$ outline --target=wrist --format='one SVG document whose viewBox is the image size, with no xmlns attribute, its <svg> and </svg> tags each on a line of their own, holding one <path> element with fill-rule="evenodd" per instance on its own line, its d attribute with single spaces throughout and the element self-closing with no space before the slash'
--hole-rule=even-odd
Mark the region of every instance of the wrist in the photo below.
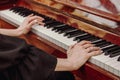
<svg viewBox="0 0 120 80">
<path fill-rule="evenodd" d="M 73 70 L 72 63 L 71 63 L 66 59 L 62 59 L 58 58 L 57 63 L 55 70 L 56 71 L 72 71 Z"/>
<path fill-rule="evenodd" d="M 67 61 L 66 61 L 70 66 L 71 71 L 79 69 L 78 64 L 76 63 L 80 63 L 76 60 L 74 62 L 74 60 L 67 58 Z"/>
<path fill-rule="evenodd" d="M 77 70 L 86 63 L 89 58 L 88 56 L 84 56 L 82 57 L 76 57 L 78 58 L 71 57 L 67 58 L 67 62 L 71 65 L 71 69 L 73 70 Z"/>
<path fill-rule="evenodd" d="M 17 28 L 16 30 L 16 34 L 19 36 L 23 35 L 24 34 L 22 29 Z"/>
</svg>

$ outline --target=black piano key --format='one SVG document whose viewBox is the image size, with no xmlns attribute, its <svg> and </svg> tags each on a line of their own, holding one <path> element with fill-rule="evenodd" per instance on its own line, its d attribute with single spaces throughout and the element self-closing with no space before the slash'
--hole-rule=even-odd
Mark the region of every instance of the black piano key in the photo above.
<svg viewBox="0 0 120 80">
<path fill-rule="evenodd" d="M 66 24 L 63 24 L 52 28 L 52 31 L 58 32 L 60 29 L 65 29 L 69 27 L 66 27 Z"/>
<path fill-rule="evenodd" d="M 105 40 L 105 42 L 98 44 L 100 45 L 96 44 L 98 45 L 95 45 L 101 48 L 112 44 L 110 42 L 106 42 Z"/>
<path fill-rule="evenodd" d="M 45 18 L 46 16 L 43 15 L 37 12 L 30 10 L 28 11 L 30 12 L 34 15 L 40 16 Z"/>
<path fill-rule="evenodd" d="M 58 32 L 59 34 L 68 32 L 74 29 L 75 28 L 69 27 L 65 29 L 60 29 Z"/>
<path fill-rule="evenodd" d="M 74 38 L 73 41 L 79 41 L 77 42 L 81 41 L 80 38 L 84 36 L 89 35 L 88 33 L 83 33 L 85 34 L 82 34 Z"/>
<path fill-rule="evenodd" d="M 102 39 L 99 38 L 89 34 L 89 35 L 82 37 L 77 41 L 79 42 L 83 40 L 91 41 L 92 42 L 97 43 L 95 42 L 100 42 Z"/>
<path fill-rule="evenodd" d="M 98 41 L 96 40 L 100 40 L 101 39 L 95 36 L 92 36 L 92 37 L 85 39 L 92 42 Z"/>
<path fill-rule="evenodd" d="M 18 13 L 20 15 L 24 17 L 25 17 L 31 14 L 31 12 L 26 11 L 22 11 Z"/>
<path fill-rule="evenodd" d="M 110 47 L 107 49 L 102 50 L 105 52 L 105 55 L 110 55 L 112 51 L 116 50 L 120 48 L 120 47 L 116 45 L 111 47 Z"/>
<path fill-rule="evenodd" d="M 120 49 L 110 52 L 110 57 L 115 57 L 120 55 Z"/>
<path fill-rule="evenodd" d="M 31 14 L 43 17 L 45 19 L 44 22 L 46 23 L 48 21 L 52 20 L 52 18 L 48 17 L 38 13 L 39 12 L 36 12 L 32 10 L 26 9 L 28 8 L 21 7 L 17 7 L 9 9 L 15 13 L 17 13 L 22 16 L 25 17 Z"/>
<path fill-rule="evenodd" d="M 9 10 L 14 12 L 15 11 L 21 10 L 20 9 L 22 8 L 18 7 L 14 7 Z"/>
<path fill-rule="evenodd" d="M 117 45 L 112 45 L 104 47 L 101 49 L 104 51 L 105 55 L 109 55 L 109 52 L 108 54 L 107 50 L 112 48 L 116 46 Z"/>
<path fill-rule="evenodd" d="M 94 38 L 92 37 L 94 36 L 89 34 L 85 36 L 78 38 L 81 40 L 86 40 Z"/>
<path fill-rule="evenodd" d="M 117 61 L 120 61 L 120 57 L 119 57 Z"/>
<path fill-rule="evenodd" d="M 107 43 L 105 40 L 102 40 L 98 42 L 93 43 L 95 44 L 95 45 L 99 47 Z"/>
<path fill-rule="evenodd" d="M 45 26 L 47 26 L 47 25 L 56 23 L 57 21 L 53 19 L 54 20 L 47 21 L 45 22 Z"/>
<path fill-rule="evenodd" d="M 75 31 L 79 31 L 79 30 L 75 28 L 69 31 L 64 33 L 64 36 L 68 36 L 70 34 Z"/>
<path fill-rule="evenodd" d="M 46 17 L 48 18 L 43 17 L 44 19 L 44 21 L 42 22 L 47 23 L 54 20 L 55 19 L 50 18 Z M 42 16 L 41 15 L 41 17 L 42 17 Z"/>
<path fill-rule="evenodd" d="M 82 34 L 86 34 L 85 33 L 84 31 L 76 30 L 74 31 L 72 31 L 65 34 L 68 38 L 70 38 L 78 36 Z"/>
<path fill-rule="evenodd" d="M 50 28 L 57 27 L 61 25 L 63 25 L 63 23 L 57 22 L 49 24 L 48 24 L 44 27 Z"/>
</svg>

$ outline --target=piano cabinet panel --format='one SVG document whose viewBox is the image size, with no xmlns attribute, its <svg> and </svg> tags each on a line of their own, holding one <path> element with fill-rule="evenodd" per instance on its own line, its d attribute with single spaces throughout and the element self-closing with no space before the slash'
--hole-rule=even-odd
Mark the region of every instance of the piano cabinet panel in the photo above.
<svg viewBox="0 0 120 80">
<path fill-rule="evenodd" d="M 0 28 L 12 29 L 10 28 L 14 29 L 16 27 L 12 27 L 14 26 L 1 19 L 0 20 Z"/>
<path fill-rule="evenodd" d="M 117 77 L 109 72 L 104 70 L 101 68 L 88 62 L 88 63 L 85 64 L 85 68 L 83 69 L 85 69 L 86 77 L 87 79 L 85 80 L 120 80 L 120 78 L 118 77 Z"/>
</svg>

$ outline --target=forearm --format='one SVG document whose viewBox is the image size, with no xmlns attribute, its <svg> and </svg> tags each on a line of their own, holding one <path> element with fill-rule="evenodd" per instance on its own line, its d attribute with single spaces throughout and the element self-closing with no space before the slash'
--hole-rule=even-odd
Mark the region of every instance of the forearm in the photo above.
<svg viewBox="0 0 120 80">
<path fill-rule="evenodd" d="M 55 70 L 56 71 L 70 71 L 71 69 L 70 70 L 71 66 L 70 68 L 71 64 L 66 60 L 68 59 L 63 59 L 57 58 L 57 64 Z"/>
<path fill-rule="evenodd" d="M 20 31 L 17 29 L 0 29 L 0 34 L 11 36 L 18 36 L 22 35 L 21 31 Z"/>
<path fill-rule="evenodd" d="M 71 71 L 79 69 L 87 60 L 87 59 L 83 58 L 85 59 L 81 58 L 83 59 L 77 61 L 75 60 L 76 61 L 71 61 L 68 59 L 62 59 L 58 58 L 57 60 L 57 64 L 55 70 L 56 71 Z"/>
</svg>

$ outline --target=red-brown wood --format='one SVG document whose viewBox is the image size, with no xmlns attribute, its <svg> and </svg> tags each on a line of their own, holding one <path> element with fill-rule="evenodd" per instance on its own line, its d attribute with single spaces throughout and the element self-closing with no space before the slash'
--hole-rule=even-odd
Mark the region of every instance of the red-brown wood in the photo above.
<svg viewBox="0 0 120 80">
<path fill-rule="evenodd" d="M 1 0 L 0 3 L 0 10 L 2 10 L 10 8 L 14 6 L 15 6 L 18 1 L 19 0 Z"/>
<path fill-rule="evenodd" d="M 67 1 L 59 0 L 52 0 L 55 1 L 68 6 L 73 7 L 76 9 L 90 13 L 104 18 L 108 18 L 107 19 L 115 21 L 120 22 L 120 17 L 118 15 L 114 15 L 100 10 L 83 5 L 79 4 L 75 3 L 77 2 L 70 1 L 72 0 L 65 2 Z"/>
</svg>

